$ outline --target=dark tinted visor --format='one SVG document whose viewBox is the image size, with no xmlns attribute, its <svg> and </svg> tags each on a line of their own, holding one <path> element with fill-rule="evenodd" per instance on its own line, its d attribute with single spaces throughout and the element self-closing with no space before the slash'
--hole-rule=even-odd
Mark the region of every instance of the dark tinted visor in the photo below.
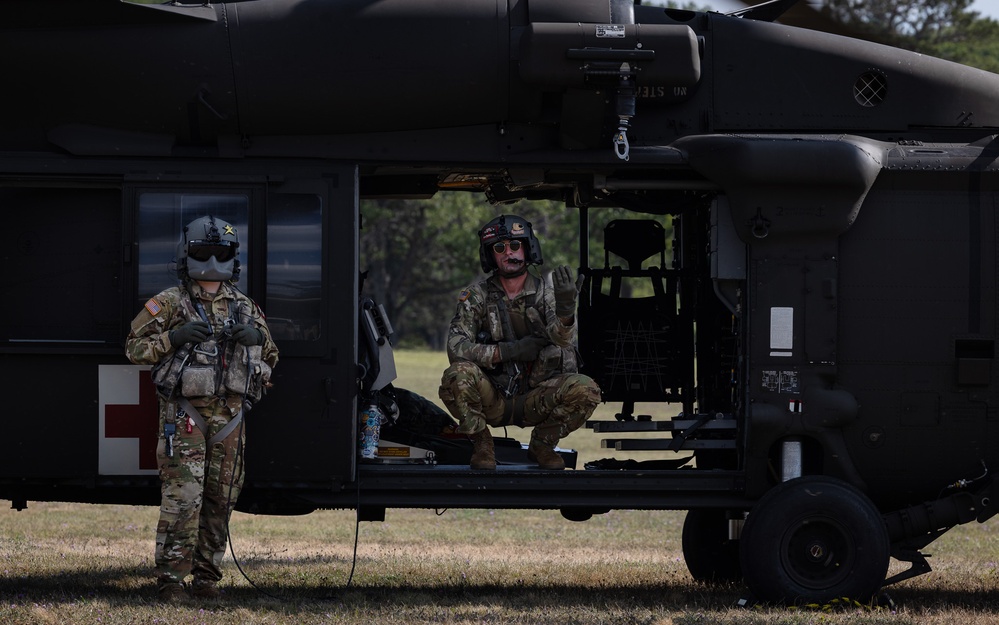
<svg viewBox="0 0 999 625">
<path fill-rule="evenodd" d="M 194 260 L 203 262 L 208 261 L 211 257 L 215 257 L 219 262 L 226 262 L 235 258 L 237 253 L 237 246 L 229 242 L 212 243 L 208 243 L 196 241 L 190 241 L 188 247 L 188 256 Z"/>
</svg>

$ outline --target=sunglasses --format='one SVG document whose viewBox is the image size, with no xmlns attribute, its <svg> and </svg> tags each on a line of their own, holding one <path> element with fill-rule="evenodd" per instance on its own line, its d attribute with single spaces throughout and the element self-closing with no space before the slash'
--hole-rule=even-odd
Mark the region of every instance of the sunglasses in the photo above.
<svg viewBox="0 0 999 625">
<path fill-rule="evenodd" d="M 520 241 L 515 240 L 507 242 L 501 241 L 493 244 L 492 248 L 495 253 L 501 254 L 505 252 L 507 247 L 513 252 L 520 250 L 522 245 Z"/>
<path fill-rule="evenodd" d="M 213 244 L 215 243 L 208 244 L 191 240 L 189 244 L 188 256 L 195 261 L 205 262 L 214 257 L 220 262 L 227 262 L 235 258 L 237 253 L 237 247 L 229 243 Z"/>
</svg>

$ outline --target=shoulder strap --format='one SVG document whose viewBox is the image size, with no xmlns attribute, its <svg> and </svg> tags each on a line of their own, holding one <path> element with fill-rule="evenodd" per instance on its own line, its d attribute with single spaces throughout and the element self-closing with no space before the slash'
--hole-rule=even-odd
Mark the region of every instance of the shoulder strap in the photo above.
<svg viewBox="0 0 999 625">
<path fill-rule="evenodd" d="M 528 308 L 538 308 L 538 303 L 543 301 L 543 296 L 545 288 L 547 288 L 546 280 L 542 277 L 536 277 L 537 287 L 525 302 L 525 306 Z"/>
<path fill-rule="evenodd" d="M 208 322 L 207 315 L 203 307 L 197 297 L 195 297 L 191 291 L 189 284 L 186 283 L 182 286 L 178 287 L 180 294 L 180 305 L 183 310 L 183 314 L 189 321 L 193 321 L 200 317 L 203 321 Z"/>
</svg>

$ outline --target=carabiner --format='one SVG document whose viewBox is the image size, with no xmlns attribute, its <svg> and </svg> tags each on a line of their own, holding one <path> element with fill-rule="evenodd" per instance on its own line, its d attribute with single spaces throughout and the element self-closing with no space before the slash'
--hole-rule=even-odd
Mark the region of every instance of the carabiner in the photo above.
<svg viewBox="0 0 999 625">
<path fill-rule="evenodd" d="M 627 136 L 627 128 L 624 126 L 620 126 L 613 142 L 615 153 L 619 159 L 627 161 L 630 159 L 630 145 Z"/>
</svg>

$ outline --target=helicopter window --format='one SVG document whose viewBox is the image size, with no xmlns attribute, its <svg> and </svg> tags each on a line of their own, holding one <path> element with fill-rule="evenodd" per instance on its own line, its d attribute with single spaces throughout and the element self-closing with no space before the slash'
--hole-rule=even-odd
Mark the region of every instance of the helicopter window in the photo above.
<svg viewBox="0 0 999 625">
<path fill-rule="evenodd" d="M 181 241 L 183 227 L 198 217 L 211 214 L 236 226 L 240 242 L 238 254 L 241 269 L 239 284 L 250 284 L 247 257 L 249 234 L 247 226 L 250 200 L 248 193 L 168 192 L 156 191 L 146 191 L 138 193 L 138 252 L 139 274 L 136 309 L 158 292 L 177 284 L 176 264 L 178 245 Z"/>
<path fill-rule="evenodd" d="M 310 194 L 271 193 L 268 198 L 267 225 L 267 293 L 264 307 L 272 335 L 277 340 L 318 340 L 320 336 L 322 265 L 322 197 Z"/>
</svg>

